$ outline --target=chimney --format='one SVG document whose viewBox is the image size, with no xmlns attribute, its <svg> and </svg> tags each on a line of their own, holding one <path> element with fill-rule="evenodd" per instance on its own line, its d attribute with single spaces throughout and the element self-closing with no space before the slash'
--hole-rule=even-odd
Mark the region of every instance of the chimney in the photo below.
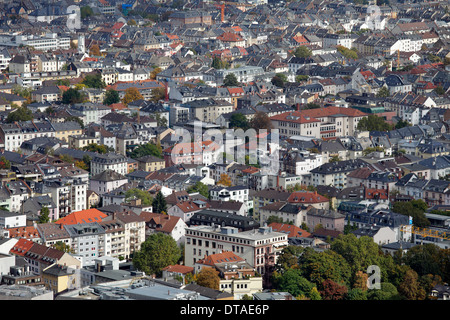
<svg viewBox="0 0 450 320">
<path fill-rule="evenodd" d="M 300 105 L 298 102 L 296 105 L 297 108 L 295 109 L 298 111 L 300 111 Z"/>
</svg>

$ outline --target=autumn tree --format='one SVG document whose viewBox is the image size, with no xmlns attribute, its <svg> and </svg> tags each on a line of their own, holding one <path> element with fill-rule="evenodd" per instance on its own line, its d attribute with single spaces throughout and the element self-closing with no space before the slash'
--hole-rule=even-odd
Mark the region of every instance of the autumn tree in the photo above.
<svg viewBox="0 0 450 320">
<path fill-rule="evenodd" d="M 424 300 L 426 296 L 425 290 L 419 285 L 418 276 L 417 272 L 411 269 L 405 274 L 404 281 L 400 284 L 398 288 L 398 292 L 408 300 Z"/>
<path fill-rule="evenodd" d="M 209 288 L 216 290 L 219 290 L 220 280 L 218 273 L 219 272 L 214 269 L 209 267 L 203 267 L 197 276 L 197 279 L 196 283 L 201 286 Z"/>
<path fill-rule="evenodd" d="M 151 101 L 155 102 L 159 102 L 160 100 L 164 100 L 166 95 L 166 91 L 165 88 L 161 87 L 157 88 L 152 89 L 152 96 Z"/>
<path fill-rule="evenodd" d="M 223 186 L 226 187 L 232 186 L 232 182 L 230 177 L 225 173 L 224 173 L 222 174 L 221 175 L 219 181 L 218 180 L 217 185 Z"/>
<path fill-rule="evenodd" d="M 150 79 L 155 80 L 158 73 L 159 73 L 163 70 L 159 67 L 157 67 L 153 69 L 150 74 Z"/>
<path fill-rule="evenodd" d="M 143 99 L 143 97 L 139 91 L 136 87 L 130 87 L 125 90 L 125 94 L 123 100 L 122 98 L 122 103 L 124 103 L 126 105 L 130 104 L 129 103 L 134 101 Z"/>
<path fill-rule="evenodd" d="M 322 287 L 320 291 L 319 292 L 321 296 L 324 300 L 342 300 L 346 297 L 348 290 L 348 288 L 344 285 L 339 284 L 333 281 L 334 280 L 327 279 L 322 283 L 321 287 Z"/>
<path fill-rule="evenodd" d="M 269 130 L 273 128 L 273 125 L 269 117 L 266 113 L 259 111 L 257 111 L 253 117 L 250 122 L 250 126 L 254 129 L 257 130 L 264 129 Z"/>
<path fill-rule="evenodd" d="M 89 55 L 92 56 L 100 56 L 101 54 L 100 49 L 98 45 L 95 44 L 91 46 L 89 51 Z"/>
</svg>

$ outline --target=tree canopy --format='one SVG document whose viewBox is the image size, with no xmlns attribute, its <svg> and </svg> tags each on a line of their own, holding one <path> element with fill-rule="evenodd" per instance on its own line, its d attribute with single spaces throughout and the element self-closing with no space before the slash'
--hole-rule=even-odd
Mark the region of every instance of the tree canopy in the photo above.
<svg viewBox="0 0 450 320">
<path fill-rule="evenodd" d="M 162 158 L 162 149 L 160 145 L 151 143 L 147 143 L 139 146 L 129 153 L 130 158 L 135 159 L 145 156 L 150 155 L 160 158 Z"/>
<path fill-rule="evenodd" d="M 132 261 L 134 266 L 139 270 L 144 272 L 150 275 L 155 273 L 158 277 L 161 273 L 162 269 L 170 265 L 176 264 L 179 260 L 181 256 L 181 251 L 176 242 L 171 236 L 163 233 L 156 233 L 151 235 L 143 242 L 139 251 L 135 252 Z"/>
<path fill-rule="evenodd" d="M 22 106 L 13 111 L 9 113 L 6 119 L 6 122 L 11 123 L 18 121 L 28 121 L 33 119 L 33 116 L 32 111 L 25 106 Z"/>
<path fill-rule="evenodd" d="M 393 129 L 393 126 L 385 121 L 383 118 L 373 114 L 369 114 L 367 117 L 363 117 L 359 122 L 357 126 L 357 129 L 363 131 L 389 131 Z"/>
<path fill-rule="evenodd" d="M 239 83 L 236 76 L 235 77 L 234 73 L 229 73 L 231 74 L 227 74 L 224 79 L 224 85 L 225 87 L 229 87 L 238 86 L 239 84 Z"/>
<path fill-rule="evenodd" d="M 112 89 L 108 89 L 105 94 L 105 97 L 103 101 L 103 104 L 108 106 L 112 104 L 119 103 L 120 101 L 119 93 L 116 90 Z"/>
</svg>

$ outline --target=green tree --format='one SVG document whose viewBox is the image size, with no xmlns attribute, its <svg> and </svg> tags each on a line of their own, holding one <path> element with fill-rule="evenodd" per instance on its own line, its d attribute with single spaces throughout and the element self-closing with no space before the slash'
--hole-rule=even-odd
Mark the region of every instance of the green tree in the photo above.
<svg viewBox="0 0 450 320">
<path fill-rule="evenodd" d="M 429 243 L 425 243 L 425 244 L 412 247 L 406 253 L 403 257 L 402 262 L 406 265 L 413 269 L 420 276 L 424 276 L 428 274 L 437 275 L 441 275 L 441 268 L 442 264 L 441 257 L 441 249 L 434 244 Z"/>
<path fill-rule="evenodd" d="M 45 206 L 43 206 L 40 211 L 39 220 L 38 224 L 39 222 L 40 224 L 44 223 L 49 223 L 50 221 L 49 212 L 50 214 L 49 208 Z"/>
<path fill-rule="evenodd" d="M 444 95 L 446 92 L 444 88 L 440 85 L 438 85 L 434 90 L 435 93 L 439 95 Z"/>
<path fill-rule="evenodd" d="M 153 89 L 152 90 L 152 96 L 151 101 L 155 102 L 155 103 L 165 99 L 166 93 L 166 92 L 165 88 L 161 87 Z"/>
<path fill-rule="evenodd" d="M 379 246 L 374 242 L 372 237 L 364 236 L 358 238 L 353 234 L 349 234 L 345 235 L 339 235 L 331 244 L 331 249 L 344 258 L 350 267 L 353 276 L 352 283 L 356 283 L 358 272 L 366 272 L 368 267 L 372 265 L 378 265 L 380 268 L 383 276 L 387 277 L 387 270 L 383 270 L 381 261 L 384 259 L 384 255 L 380 250 Z"/>
<path fill-rule="evenodd" d="M 199 181 L 194 184 L 196 185 L 191 186 L 185 190 L 189 193 L 195 193 L 197 192 L 203 196 L 207 198 L 209 198 L 209 190 L 208 186 L 203 183 Z"/>
<path fill-rule="evenodd" d="M 83 6 L 83 8 L 82 6 L 80 10 L 81 18 L 81 19 L 85 19 L 86 18 L 94 15 L 94 13 L 91 7 L 87 6 Z"/>
<path fill-rule="evenodd" d="M 152 143 L 147 143 L 139 146 L 129 153 L 129 157 L 133 159 L 136 159 L 144 156 L 151 155 L 160 158 L 162 158 L 162 150 L 160 145 L 156 145 Z"/>
<path fill-rule="evenodd" d="M 411 125 L 408 121 L 400 119 L 395 125 L 395 129 L 399 129 L 404 127 L 411 126 Z"/>
<path fill-rule="evenodd" d="M 280 255 L 278 259 L 277 260 L 276 269 L 280 272 L 293 268 L 299 268 L 299 259 L 302 254 L 304 250 L 304 248 L 299 246 L 293 246 L 291 245 L 286 247 L 282 250 Z"/>
<path fill-rule="evenodd" d="M 229 63 L 223 60 L 218 57 L 213 57 L 213 58 L 212 62 L 211 67 L 217 69 L 225 69 L 229 68 Z"/>
<path fill-rule="evenodd" d="M 74 254 L 75 252 L 75 250 L 69 245 L 61 241 L 58 241 L 53 245 L 52 246 L 54 249 L 68 253 Z"/>
<path fill-rule="evenodd" d="M 249 127 L 249 123 L 247 118 L 241 113 L 233 113 L 231 117 L 230 118 L 229 127 L 233 129 L 243 129 L 244 131 L 248 129 Z"/>
<path fill-rule="evenodd" d="M 160 112 L 156 112 L 155 114 L 155 118 L 158 127 L 167 127 L 167 118 L 163 116 L 162 116 Z"/>
<path fill-rule="evenodd" d="M 339 254 L 331 250 L 329 250 L 322 252 L 318 252 L 306 247 L 304 252 L 299 259 L 299 265 L 304 277 L 318 286 L 319 292 L 321 288 L 319 288 L 325 280 L 330 279 L 337 283 L 342 283 L 349 284 L 351 277 L 351 268 L 345 259 Z"/>
<path fill-rule="evenodd" d="M 105 97 L 103 101 L 103 104 L 108 106 L 112 104 L 119 103 L 120 101 L 119 93 L 116 90 L 112 89 L 108 89 L 105 94 Z"/>
<path fill-rule="evenodd" d="M 272 215 L 268 217 L 266 222 L 268 223 L 266 224 L 277 223 L 283 223 L 283 218 L 273 215 Z"/>
<path fill-rule="evenodd" d="M 397 288 L 391 283 L 385 282 L 381 282 L 380 285 L 380 289 L 369 289 L 367 292 L 367 296 L 369 300 L 397 300 L 400 298 L 398 292 Z"/>
<path fill-rule="evenodd" d="M 359 122 L 357 126 L 357 129 L 361 131 L 389 131 L 393 129 L 393 126 L 387 123 L 383 118 L 378 116 L 374 114 L 369 114 L 369 116 L 365 117 L 362 118 Z"/>
<path fill-rule="evenodd" d="M 81 83 L 85 85 L 86 87 L 91 88 L 104 88 L 107 86 L 106 85 L 102 79 L 102 78 L 101 74 L 97 73 L 98 74 L 90 75 L 86 75 Z"/>
<path fill-rule="evenodd" d="M 11 165 L 10 161 L 5 158 L 5 156 L 1 156 L 0 159 L 0 169 L 11 169 Z"/>
<path fill-rule="evenodd" d="M 300 46 L 296 48 L 294 52 L 293 52 L 296 57 L 301 58 L 308 58 L 312 56 L 312 51 L 308 48 L 305 46 Z"/>
<path fill-rule="evenodd" d="M 167 213 L 167 203 L 163 195 L 160 190 L 154 199 L 152 204 L 153 212 L 158 213 Z"/>
<path fill-rule="evenodd" d="M 134 188 L 130 189 L 125 192 L 125 201 L 129 201 L 135 199 L 140 199 L 142 205 L 149 206 L 153 204 L 153 199 L 150 194 L 146 191 L 140 189 Z"/>
<path fill-rule="evenodd" d="M 108 153 L 109 149 L 106 145 L 99 144 L 95 143 L 92 143 L 82 148 L 82 150 L 86 151 L 95 152 L 102 154 L 104 154 Z"/>
<path fill-rule="evenodd" d="M 307 81 L 309 78 L 309 76 L 305 75 L 297 75 L 295 78 L 296 82 L 300 82 L 298 83 L 305 81 Z"/>
<path fill-rule="evenodd" d="M 65 104 L 72 104 L 79 103 L 83 102 L 83 96 L 80 91 L 77 90 L 72 88 L 70 88 L 64 92 L 62 96 L 62 103 Z"/>
<path fill-rule="evenodd" d="M 16 109 L 16 110 L 9 113 L 6 119 L 6 122 L 9 123 L 24 121 L 28 121 L 33 119 L 33 116 L 32 111 L 25 106 L 23 106 Z"/>
<path fill-rule="evenodd" d="M 235 77 L 234 73 L 228 73 L 224 79 L 224 86 L 227 87 L 234 87 L 239 85 L 239 83 L 236 76 Z"/>
<path fill-rule="evenodd" d="M 197 280 L 196 283 L 201 286 L 216 290 L 219 290 L 220 280 L 220 278 L 217 271 L 213 268 L 209 267 L 203 267 L 197 276 Z"/>
<path fill-rule="evenodd" d="M 176 264 L 179 260 L 181 256 L 181 251 L 176 242 L 171 236 L 163 233 L 156 233 L 151 235 L 143 242 L 139 251 L 135 252 L 132 261 L 135 268 L 150 275 L 154 274 L 160 277 L 162 269 L 170 265 Z"/>
<path fill-rule="evenodd" d="M 426 227 L 430 224 L 429 220 L 425 217 L 425 212 L 428 208 L 427 204 L 421 199 L 417 199 L 406 202 L 394 202 L 392 207 L 392 211 L 401 214 L 412 217 L 414 226 L 419 227 Z"/>
<path fill-rule="evenodd" d="M 384 86 L 380 88 L 376 95 L 377 97 L 381 97 L 381 98 L 385 97 L 389 97 L 390 96 L 390 92 L 388 88 Z"/>
<path fill-rule="evenodd" d="M 350 59 L 356 60 L 358 59 L 358 55 L 356 49 L 352 48 L 353 49 L 349 49 L 343 46 L 339 45 L 337 46 L 336 47 L 337 51 L 342 54 L 345 58 Z"/>
<path fill-rule="evenodd" d="M 295 297 L 302 296 L 302 295 L 307 296 L 315 285 L 302 276 L 301 270 L 297 269 L 287 269 L 277 281 L 278 289 L 280 291 L 287 291 Z"/>
<path fill-rule="evenodd" d="M 353 288 L 348 291 L 346 298 L 348 300 L 368 300 L 367 293 L 367 292 L 359 288 Z"/>
<path fill-rule="evenodd" d="M 280 88 L 284 88 L 285 84 L 285 80 L 283 80 L 283 77 L 282 77 L 278 74 L 271 79 L 271 83 L 275 86 Z"/>
</svg>

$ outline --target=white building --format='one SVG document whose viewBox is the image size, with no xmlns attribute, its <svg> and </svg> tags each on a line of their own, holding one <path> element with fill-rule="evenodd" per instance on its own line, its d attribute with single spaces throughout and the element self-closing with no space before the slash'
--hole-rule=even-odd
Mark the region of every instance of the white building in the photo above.
<svg viewBox="0 0 450 320">
<path fill-rule="evenodd" d="M 234 253 L 247 261 L 258 273 L 263 274 L 267 262 L 266 258 L 276 263 L 277 255 L 282 249 L 288 245 L 287 233 L 273 232 L 270 227 L 262 227 L 258 230 L 239 232 L 237 228 L 230 227 L 202 226 L 191 226 L 186 229 L 185 254 L 185 265 L 193 267 L 198 260 L 203 259 L 207 251 L 211 255 L 225 250 L 234 252 Z"/>
</svg>

